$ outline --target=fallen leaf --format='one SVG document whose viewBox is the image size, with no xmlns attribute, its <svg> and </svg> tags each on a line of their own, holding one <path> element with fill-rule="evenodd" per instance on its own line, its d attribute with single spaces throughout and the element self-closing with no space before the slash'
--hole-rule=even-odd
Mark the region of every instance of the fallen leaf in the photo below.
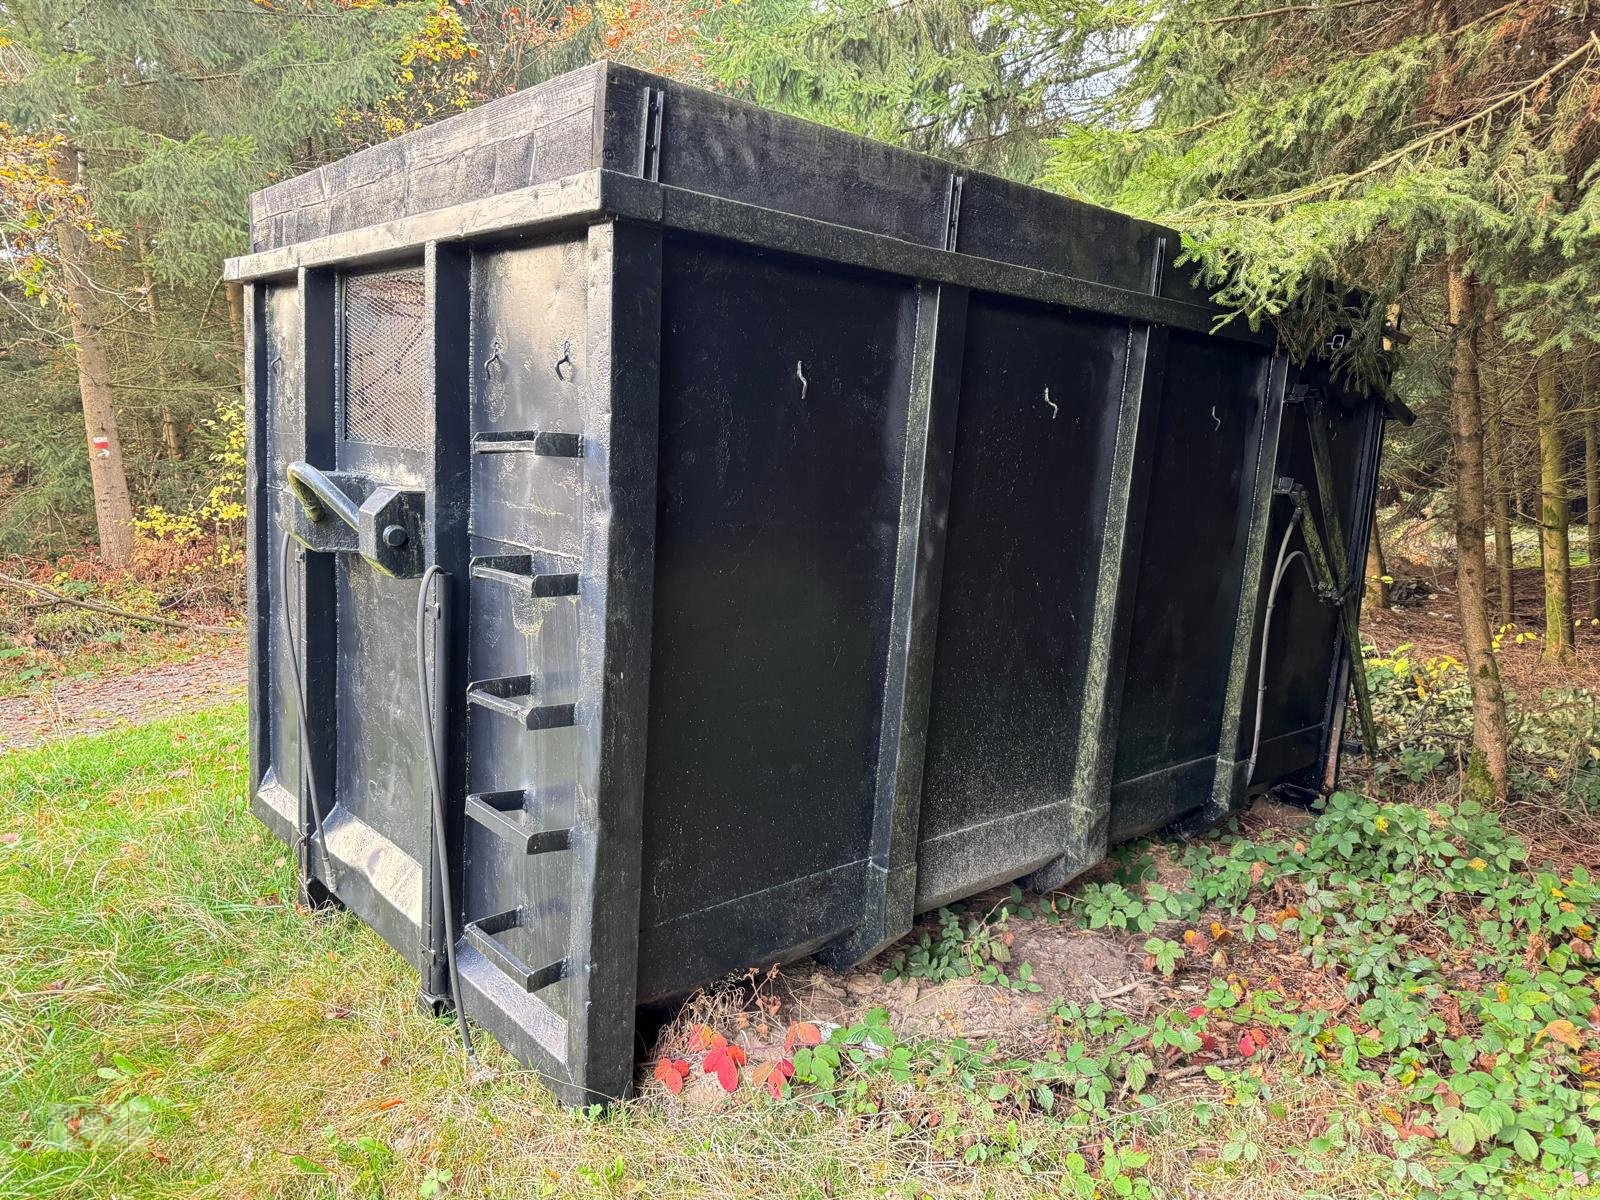
<svg viewBox="0 0 1600 1200">
<path fill-rule="evenodd" d="M 378 1111 L 387 1111 L 401 1105 L 405 1101 L 400 1097 L 391 1097 L 383 1100 L 378 1104 Z"/>
<path fill-rule="evenodd" d="M 21 833 L 14 831 L 8 831 L 0 834 L 0 844 L 9 845 L 17 843 L 21 837 Z"/>
<path fill-rule="evenodd" d="M 1252 1033 L 1247 1031 L 1239 1040 L 1238 1049 L 1241 1056 L 1247 1058 L 1251 1057 L 1256 1051 L 1258 1047 Z"/>
<path fill-rule="evenodd" d="M 697 1024 L 691 1028 L 689 1040 L 691 1049 L 698 1051 L 705 1051 L 711 1049 L 717 1036 L 709 1027 L 703 1024 Z"/>
<path fill-rule="evenodd" d="M 820 1029 L 813 1023 L 806 1021 L 792 1023 L 785 1038 L 785 1049 L 786 1053 L 796 1045 L 809 1047 L 819 1045 L 822 1039 Z"/>
<path fill-rule="evenodd" d="M 1581 1050 L 1582 1038 L 1572 1021 L 1564 1018 L 1550 1021 L 1534 1038 L 1535 1045 L 1547 1037 L 1562 1044 L 1575 1051 Z"/>
</svg>

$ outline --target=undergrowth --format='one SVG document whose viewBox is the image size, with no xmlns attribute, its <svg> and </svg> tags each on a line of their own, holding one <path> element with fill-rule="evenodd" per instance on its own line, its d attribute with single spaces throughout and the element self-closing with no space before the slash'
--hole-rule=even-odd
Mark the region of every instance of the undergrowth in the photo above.
<svg viewBox="0 0 1600 1200">
<path fill-rule="evenodd" d="M 947 912 L 889 962 L 912 979 L 989 978 L 1043 1009 L 1025 1041 L 902 1037 L 881 1009 L 794 1041 L 787 1068 L 707 1109 L 649 1083 L 641 1099 L 606 1111 L 565 1112 L 486 1038 L 480 1048 L 490 1072 L 469 1074 L 449 1026 L 418 1011 L 412 970 L 348 914 L 295 912 L 291 857 L 256 825 L 243 804 L 243 712 L 234 708 L 0 758 L 0 1048 L 0 1196 L 679 1196 L 1302 1197 L 1586 1194 L 1595 1159 L 1595 886 L 1580 869 L 1549 869 L 1489 811 L 1337 795 L 1301 832 L 1227 836 L 1180 851 L 1189 883 L 1162 885 L 1137 847 L 1102 881 L 1042 899 L 1013 892 L 994 906 Z M 1156 1005 L 1033 995 L 1016 931 L 1047 922 L 1105 930 L 1144 953 Z"/>
<path fill-rule="evenodd" d="M 1397 774 L 1414 783 L 1454 769 L 1470 744 L 1472 723 L 1471 690 L 1463 662 L 1450 655 L 1416 657 L 1410 645 L 1401 645 L 1389 653 L 1363 647 L 1376 726 L 1384 756 L 1378 767 L 1379 774 Z M 1600 703 L 1589 688 L 1542 688 L 1537 696 L 1524 696 L 1507 689 L 1511 785 L 1517 794 L 1575 803 L 1590 811 L 1600 810 Z M 1507 639 L 1538 639 L 1536 634 L 1507 625 L 1497 632 L 1494 646 L 1498 653 Z"/>
<path fill-rule="evenodd" d="M 0 584 L 0 697 L 25 693 L 49 685 L 178 661 L 238 644 L 238 636 L 170 628 L 60 602 L 40 593 Z M 138 565 L 134 572 L 112 572 L 91 559 L 67 557 L 47 566 L 15 559 L 0 566 L 4 573 L 45 587 L 72 600 L 94 602 L 136 614 L 174 618 L 199 624 L 227 626 L 237 620 L 243 582 L 234 567 L 217 568 L 212 543 L 168 544 L 141 538 L 137 545 Z"/>
<path fill-rule="evenodd" d="M 1595 1124 L 1600 1115 L 1600 1003 L 1593 948 L 1600 892 L 1582 867 L 1566 875 L 1527 867 L 1528 849 L 1492 813 L 1472 805 L 1386 804 L 1343 792 L 1294 840 L 1260 842 L 1236 836 L 1186 850 L 1187 887 L 1107 881 L 1044 902 L 1051 912 L 1094 929 L 1121 930 L 1144 944 L 1150 970 L 1202 973 L 1211 980 L 1203 1003 L 1139 1019 L 1102 1004 L 1058 1003 L 1051 1049 L 1023 1061 L 960 1043 L 927 1043 L 905 1052 L 884 1030 L 836 1032 L 833 1045 L 795 1056 L 796 1083 L 818 1083 L 824 1103 L 880 1104 L 865 1082 L 873 1072 L 956 1080 L 980 1104 L 965 1120 L 947 1113 L 941 1137 L 967 1136 L 962 1154 L 1029 1165 L 1041 1142 L 1013 1136 L 1010 1122 L 1038 1115 L 1095 1134 L 1113 1123 L 1157 1133 L 1166 1114 L 1163 1078 L 1197 1072 L 1216 1085 L 1218 1095 L 1195 1101 L 1191 1116 L 1204 1120 L 1218 1104 L 1279 1112 L 1296 1078 L 1334 1082 L 1368 1103 L 1334 1110 L 1306 1143 L 1311 1155 L 1328 1155 L 1378 1139 L 1396 1188 L 1461 1197 L 1583 1185 L 1596 1166 Z M 995 926 L 946 912 L 890 970 L 928 979 L 944 978 L 961 955 L 980 955 Z M 1302 958 L 1312 987 L 1295 986 L 1280 960 L 1267 980 L 1258 978 L 1261 947 Z M 1218 1164 L 1257 1161 L 1265 1148 L 1237 1133 L 1221 1147 Z M 882 1052 L 868 1064 L 848 1046 L 863 1037 Z M 839 1091 L 835 1076 L 853 1057 L 861 1067 Z"/>
</svg>

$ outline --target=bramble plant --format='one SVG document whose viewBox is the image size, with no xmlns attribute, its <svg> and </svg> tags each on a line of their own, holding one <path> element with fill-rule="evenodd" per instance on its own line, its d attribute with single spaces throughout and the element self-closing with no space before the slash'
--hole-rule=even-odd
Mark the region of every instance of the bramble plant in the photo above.
<svg viewBox="0 0 1600 1200">
<path fill-rule="evenodd" d="M 1033 980 L 1032 966 L 1024 962 L 1013 966 L 1011 918 L 1028 921 L 1041 914 L 1050 925 L 1060 922 L 1053 899 L 1044 898 L 1030 904 L 1019 886 L 1012 886 L 1008 898 L 983 913 L 968 916 L 968 906 L 959 904 L 939 909 L 935 915 L 936 928 L 921 930 L 908 949 L 895 952 L 882 976 L 887 983 L 901 977 L 940 982 L 975 976 L 980 982 L 1027 992 L 1038 992 L 1042 988 Z"/>
<path fill-rule="evenodd" d="M 1036 1058 L 1010 1058 L 993 1042 L 898 1040 L 882 1010 L 795 1059 L 794 1091 L 850 1113 L 873 1114 L 893 1108 L 891 1086 L 923 1078 L 953 1083 L 966 1098 L 965 1108 L 945 1111 L 934 1145 L 958 1145 L 966 1163 L 1005 1161 L 1026 1172 L 1039 1168 L 1024 1118 L 1085 1130 L 1146 1105 L 1149 1089 L 1164 1075 L 1193 1062 L 1233 1106 L 1279 1108 L 1273 1078 L 1246 1069 L 1267 1054 L 1300 1074 L 1323 1077 L 1376 1098 L 1376 1131 L 1388 1142 L 1396 1186 L 1454 1197 L 1511 1193 L 1553 1172 L 1584 1176 L 1595 1167 L 1600 1098 L 1591 1077 L 1600 1065 L 1600 993 L 1594 947 L 1600 891 L 1586 870 L 1528 869 L 1528 851 L 1492 811 L 1469 802 L 1428 807 L 1338 793 L 1325 802 L 1316 821 L 1291 842 L 1255 842 L 1234 836 L 1184 853 L 1189 886 L 1092 884 L 1050 903 L 1086 926 L 1143 934 L 1153 968 L 1166 975 L 1215 946 L 1212 964 L 1226 969 L 1236 943 L 1275 942 L 1342 983 L 1346 1007 L 1334 1010 L 1274 985 L 1259 988 L 1233 972 L 1213 978 L 1203 1003 L 1141 1019 L 1104 1004 L 1055 1003 L 1049 1011 L 1055 1046 Z M 963 954 L 983 925 L 949 912 L 894 968 L 921 978 L 962 977 L 974 970 Z M 1247 1128 L 1236 1125 L 1217 1149 L 1221 1164 L 1253 1164 L 1263 1151 Z M 1311 1140 L 1314 1153 L 1337 1154 L 1349 1148 L 1350 1117 L 1338 1116 Z"/>
</svg>

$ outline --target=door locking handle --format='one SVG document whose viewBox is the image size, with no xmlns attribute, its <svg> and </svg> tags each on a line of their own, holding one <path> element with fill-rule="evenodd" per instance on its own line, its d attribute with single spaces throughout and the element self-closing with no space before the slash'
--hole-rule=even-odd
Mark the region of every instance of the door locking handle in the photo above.
<svg viewBox="0 0 1600 1200">
<path fill-rule="evenodd" d="M 383 574 L 404 578 L 419 576 L 423 570 L 425 491 L 385 484 L 351 472 L 325 472 L 303 461 L 293 461 L 285 467 L 286 485 L 298 503 L 289 520 L 291 536 L 312 551 L 358 553 Z"/>
<path fill-rule="evenodd" d="M 308 520 L 314 523 L 323 521 L 330 511 L 352 530 L 359 529 L 359 507 L 327 474 L 303 461 L 289 463 L 285 472 L 289 487 L 301 505 Z"/>
</svg>

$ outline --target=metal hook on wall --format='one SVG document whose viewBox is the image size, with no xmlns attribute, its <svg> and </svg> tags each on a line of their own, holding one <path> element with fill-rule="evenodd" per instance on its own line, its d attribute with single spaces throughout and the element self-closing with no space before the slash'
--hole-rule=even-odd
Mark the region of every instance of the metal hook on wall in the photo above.
<svg viewBox="0 0 1600 1200">
<path fill-rule="evenodd" d="M 570 376 L 562 373 L 563 364 L 572 369 L 573 364 L 570 353 L 570 340 L 563 340 L 561 347 L 561 354 L 554 366 L 556 376 L 564 381 L 569 380 Z"/>
</svg>

